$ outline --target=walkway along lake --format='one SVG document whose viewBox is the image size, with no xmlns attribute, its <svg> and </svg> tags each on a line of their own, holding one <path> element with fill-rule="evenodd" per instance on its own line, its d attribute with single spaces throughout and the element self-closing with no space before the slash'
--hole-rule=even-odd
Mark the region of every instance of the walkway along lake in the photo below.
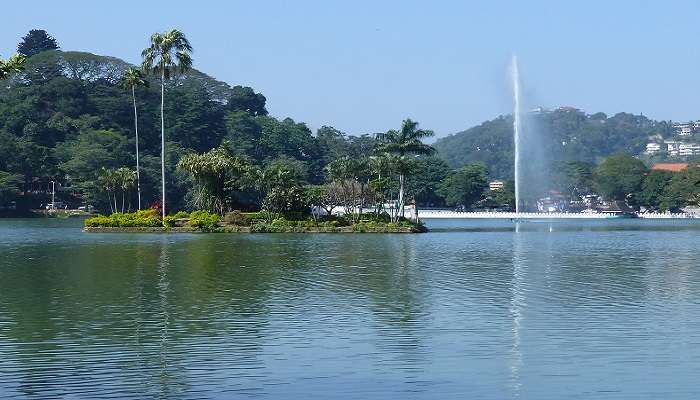
<svg viewBox="0 0 700 400">
<path fill-rule="evenodd" d="M 653 221 L 633 220 L 531 222 L 516 226 L 508 221 L 478 220 L 427 221 L 433 232 L 417 235 L 258 234 L 254 235 L 182 234 L 178 235 L 82 233 L 82 221 L 49 219 L 0 221 L 0 398 L 189 398 L 326 399 L 332 392 L 335 399 L 440 398 L 519 399 L 699 399 L 700 388 L 696 383 L 700 359 L 700 220 Z"/>
</svg>

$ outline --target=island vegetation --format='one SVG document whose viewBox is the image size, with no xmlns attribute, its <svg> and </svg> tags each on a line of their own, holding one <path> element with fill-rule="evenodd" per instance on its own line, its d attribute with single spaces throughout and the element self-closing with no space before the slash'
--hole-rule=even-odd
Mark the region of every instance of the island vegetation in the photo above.
<svg viewBox="0 0 700 400">
<path fill-rule="evenodd" d="M 437 140 L 432 146 L 424 142 L 435 134 L 407 117 L 394 131 L 348 133 L 326 125 L 313 132 L 302 122 L 270 116 L 264 95 L 245 85 L 230 86 L 197 70 L 191 57 L 192 47 L 184 33 L 175 30 L 152 35 L 142 53 L 142 65 L 132 65 L 117 58 L 60 49 L 59 42 L 43 30 L 32 30 L 19 44 L 17 54 L 0 63 L 0 214 L 25 215 L 48 204 L 54 182 L 56 200 L 72 207 L 89 207 L 104 215 L 86 221 L 87 227 L 162 227 L 172 229 L 235 230 L 265 231 L 325 228 L 342 230 L 422 228 L 405 218 L 405 206 L 513 210 L 514 204 L 512 173 L 512 117 L 503 116 L 466 131 Z M 551 138 L 547 152 L 559 155 L 546 173 L 553 190 L 575 199 L 592 193 L 633 207 L 675 211 L 700 202 L 700 169 L 690 160 L 690 167 L 678 172 L 649 170 L 649 161 L 637 156 L 650 136 L 671 136 L 671 123 L 623 113 L 610 117 L 600 113 L 589 115 L 577 110 L 564 109 L 532 115 Z M 489 189 L 489 180 L 504 180 L 503 188 Z M 343 217 L 333 216 L 340 208 L 346 212 Z"/>
</svg>

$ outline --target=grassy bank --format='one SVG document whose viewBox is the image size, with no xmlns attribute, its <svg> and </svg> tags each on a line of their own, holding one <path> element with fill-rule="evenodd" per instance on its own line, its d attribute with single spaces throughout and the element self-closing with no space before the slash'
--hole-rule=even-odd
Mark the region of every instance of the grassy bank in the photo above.
<svg viewBox="0 0 700 400">
<path fill-rule="evenodd" d="M 356 221 L 351 221 L 341 217 L 334 217 L 319 219 L 308 218 L 304 219 L 288 219 L 281 216 L 273 217 L 263 212 L 251 213 L 234 212 L 226 214 L 222 219 L 219 215 L 209 213 L 205 211 L 196 211 L 189 214 L 181 212 L 172 216 L 166 216 L 164 223 L 159 217 L 155 210 L 147 210 L 134 213 L 117 213 L 107 216 L 101 216 L 85 219 L 85 232 L 146 232 L 197 233 L 206 232 L 229 233 L 418 233 L 427 231 L 424 225 L 403 219 L 397 222 L 391 222 L 385 217 L 377 217 L 373 215 L 365 215 Z"/>
</svg>

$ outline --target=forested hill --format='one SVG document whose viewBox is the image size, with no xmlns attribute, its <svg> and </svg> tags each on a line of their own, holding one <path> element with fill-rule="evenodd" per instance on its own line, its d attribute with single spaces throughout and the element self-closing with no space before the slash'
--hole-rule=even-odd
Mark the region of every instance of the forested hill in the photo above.
<svg viewBox="0 0 700 400">
<path fill-rule="evenodd" d="M 588 114 L 582 111 L 570 108 L 561 108 L 556 110 L 530 113 L 526 117 L 527 128 L 536 130 L 542 142 L 544 154 L 550 155 L 553 161 L 581 161 L 595 163 L 612 154 L 622 152 L 635 155 L 643 151 L 651 136 L 660 135 L 665 138 L 672 134 L 671 122 L 650 120 L 644 116 L 622 113 L 607 117 L 604 113 Z M 440 156 L 452 167 L 457 167 L 474 162 L 482 162 L 487 166 L 492 177 L 511 178 L 513 174 L 513 116 L 501 116 L 482 124 L 438 140 L 435 144 Z"/>
<path fill-rule="evenodd" d="M 24 71 L 0 83 L 0 203 L 17 199 L 20 207 L 36 207 L 47 200 L 45 192 L 54 180 L 61 189 L 61 200 L 65 191 L 83 196 L 83 203 L 98 205 L 103 203 L 98 176 L 101 169 L 135 166 L 134 114 L 131 91 L 119 84 L 125 70 L 132 66 L 120 59 L 81 52 L 45 50 L 28 58 Z M 314 135 L 306 125 L 288 118 L 278 119 L 268 115 L 265 96 L 246 86 L 232 86 L 192 69 L 167 81 L 165 101 L 167 194 L 174 209 L 184 206 L 191 183 L 185 175 L 176 169 L 177 161 L 187 153 L 201 153 L 222 145 L 260 165 L 281 160 L 292 164 L 312 183 L 321 181 L 324 163 L 339 156 L 363 152 L 372 147 L 371 138 L 347 136 L 330 127 L 323 127 Z M 159 198 L 160 166 L 160 85 L 158 79 L 148 76 L 149 86 L 136 88 L 141 156 L 141 184 L 144 201 L 149 205 Z"/>
</svg>

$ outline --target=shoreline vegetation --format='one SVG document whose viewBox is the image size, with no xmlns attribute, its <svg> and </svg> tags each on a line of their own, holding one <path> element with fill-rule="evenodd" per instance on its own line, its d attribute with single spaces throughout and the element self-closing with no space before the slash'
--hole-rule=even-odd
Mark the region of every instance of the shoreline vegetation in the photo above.
<svg viewBox="0 0 700 400">
<path fill-rule="evenodd" d="M 108 216 L 99 215 L 85 220 L 84 232 L 115 233 L 421 233 L 429 231 L 422 223 L 403 219 L 393 222 L 387 215 L 363 214 L 358 220 L 350 220 L 340 216 L 296 218 L 272 214 L 268 212 L 245 212 L 235 211 L 226 213 L 222 219 L 218 214 L 205 211 L 179 212 L 161 219 L 158 210 L 152 209 L 129 213 L 114 213 Z"/>
</svg>

